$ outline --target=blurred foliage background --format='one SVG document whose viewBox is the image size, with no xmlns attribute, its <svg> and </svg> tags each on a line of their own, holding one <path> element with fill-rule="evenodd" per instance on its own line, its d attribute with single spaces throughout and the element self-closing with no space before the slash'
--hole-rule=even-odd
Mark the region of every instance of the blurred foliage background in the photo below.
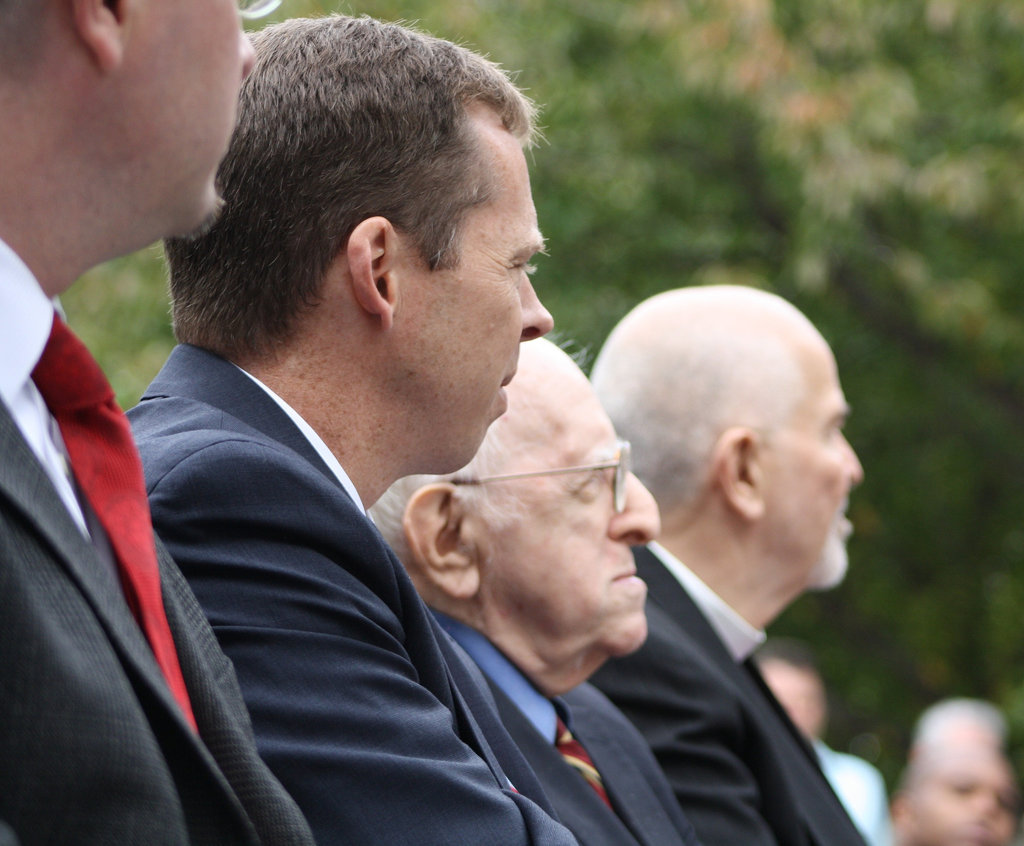
<svg viewBox="0 0 1024 846">
<path fill-rule="evenodd" d="M 1024 287 L 1020 283 L 1024 226 L 1024 4 L 1014 0 L 373 0 L 357 4 L 287 0 L 275 18 L 336 11 L 403 20 L 486 53 L 509 69 L 543 107 L 544 142 L 530 154 L 534 193 L 549 248 L 534 279 L 562 334 L 594 353 L 612 325 L 640 299 L 667 288 L 716 282 L 743 283 L 776 291 L 804 309 L 833 345 L 853 413 L 847 431 L 865 466 L 867 480 L 852 496 L 851 571 L 842 588 L 798 600 L 770 630 L 808 640 L 816 648 L 834 698 L 829 742 L 875 760 L 892 786 L 902 765 L 909 728 L 920 709 L 941 696 L 988 697 L 1008 711 L 1018 749 L 1024 737 L 1022 610 L 1024 606 Z M 134 403 L 172 346 L 160 249 L 155 247 L 90 272 L 64 299 L 69 318 L 96 352 L 126 407 Z"/>
</svg>

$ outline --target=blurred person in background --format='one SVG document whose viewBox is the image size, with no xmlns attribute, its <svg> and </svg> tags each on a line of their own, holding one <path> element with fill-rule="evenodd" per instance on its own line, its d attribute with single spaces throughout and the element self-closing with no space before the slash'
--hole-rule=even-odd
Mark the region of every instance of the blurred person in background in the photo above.
<svg viewBox="0 0 1024 846">
<path fill-rule="evenodd" d="M 1010 846 L 1019 831 L 1021 809 L 1020 792 L 1011 764 L 1000 746 L 990 743 L 995 736 L 984 731 L 968 735 L 958 731 L 944 739 L 938 734 L 929 734 L 926 742 L 914 747 L 891 803 L 893 846 Z"/>
<path fill-rule="evenodd" d="M 959 745 L 972 746 L 987 745 L 997 750 L 1005 751 L 1008 734 L 1007 722 L 999 708 L 985 700 L 963 697 L 942 699 L 924 710 L 915 723 L 911 738 L 910 757 L 931 746 L 946 748 Z"/>
</svg>

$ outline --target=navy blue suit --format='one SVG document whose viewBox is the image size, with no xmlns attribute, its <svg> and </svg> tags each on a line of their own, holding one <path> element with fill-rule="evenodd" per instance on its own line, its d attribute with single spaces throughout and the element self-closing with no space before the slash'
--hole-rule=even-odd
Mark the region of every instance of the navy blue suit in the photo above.
<svg viewBox="0 0 1024 846">
<path fill-rule="evenodd" d="M 824 777 L 812 749 L 795 728 L 750 661 L 738 665 L 686 591 L 649 548 L 634 549 L 639 576 L 648 584 L 648 640 L 637 653 L 607 662 L 591 679 L 641 730 L 656 755 L 686 815 L 706 845 L 741 846 L 864 846 L 863 840 Z"/>
<path fill-rule="evenodd" d="M 542 789 L 500 724 L 487 691 L 474 678 L 476 670 L 438 628 L 397 559 L 300 432 L 269 396 L 230 362 L 186 344 L 177 348 L 130 416 L 142 455 L 155 525 L 190 582 L 236 672 L 251 713 L 260 752 L 305 812 L 320 844 L 573 844 L 575 839 L 553 817 Z"/>
</svg>

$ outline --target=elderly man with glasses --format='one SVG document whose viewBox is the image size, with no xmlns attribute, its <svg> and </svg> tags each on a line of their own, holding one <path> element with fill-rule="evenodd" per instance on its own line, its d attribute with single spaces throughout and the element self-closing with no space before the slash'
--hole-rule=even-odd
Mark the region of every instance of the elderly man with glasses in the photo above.
<svg viewBox="0 0 1024 846">
<path fill-rule="evenodd" d="M 464 469 L 446 476 L 414 476 L 398 481 L 370 512 L 407 568 L 417 588 L 443 625 L 486 675 L 505 725 L 538 775 L 559 816 L 582 844 L 672 844 L 696 842 L 648 748 L 635 730 L 603 696 L 584 682 L 608 657 L 636 650 L 646 637 L 645 584 L 637 578 L 629 547 L 652 540 L 660 526 L 653 498 L 630 472 L 628 443 L 618 439 L 583 374 L 562 350 L 542 339 L 522 347 L 517 377 L 508 388 L 510 410 L 492 426 L 477 455 Z"/>
</svg>

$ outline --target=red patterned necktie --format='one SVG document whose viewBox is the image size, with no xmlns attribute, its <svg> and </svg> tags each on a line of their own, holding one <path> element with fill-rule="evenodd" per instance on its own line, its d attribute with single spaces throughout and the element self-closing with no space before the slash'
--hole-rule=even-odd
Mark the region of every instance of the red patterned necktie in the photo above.
<svg viewBox="0 0 1024 846">
<path fill-rule="evenodd" d="M 582 745 L 571 733 L 561 718 L 557 718 L 555 746 L 568 764 L 578 771 L 603 802 L 610 808 L 612 807 L 600 775 L 588 753 Z"/>
<path fill-rule="evenodd" d="M 89 351 L 56 314 L 50 336 L 32 377 L 60 429 L 76 481 L 107 535 L 117 561 L 121 584 L 126 600 L 148 641 L 174 697 L 195 731 L 196 724 L 163 604 L 152 526 L 141 465 L 127 419 L 117 404 L 111 387 Z"/>
</svg>

